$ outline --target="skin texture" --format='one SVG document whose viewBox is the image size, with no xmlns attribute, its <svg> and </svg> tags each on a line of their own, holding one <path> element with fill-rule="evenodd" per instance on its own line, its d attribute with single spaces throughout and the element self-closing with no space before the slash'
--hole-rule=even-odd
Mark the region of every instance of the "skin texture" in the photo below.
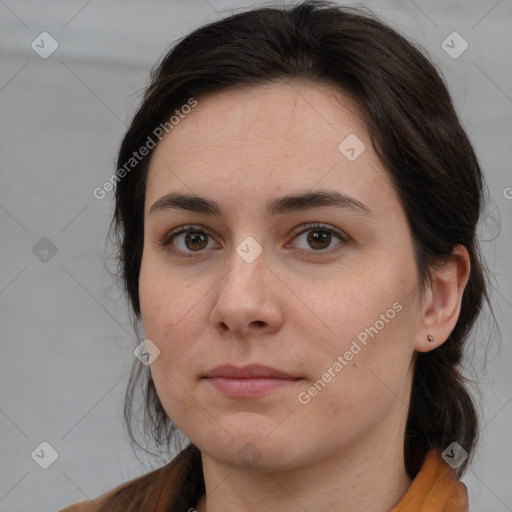
<svg viewBox="0 0 512 512">
<path fill-rule="evenodd" d="M 328 510 L 389 512 L 410 486 L 403 459 L 404 437 L 415 353 L 434 349 L 445 341 L 456 323 L 469 271 L 468 251 L 459 246 L 420 300 L 412 240 L 404 209 L 385 169 L 378 159 L 357 110 L 341 92 L 327 85 L 288 82 L 226 91 L 198 98 L 198 104 L 158 145 L 150 163 L 145 202 L 145 233 L 139 292 L 145 334 L 161 351 L 150 367 L 160 399 L 173 422 L 201 450 L 207 496 L 191 506 L 200 512 Z M 217 391 L 201 376 L 223 362 L 241 367 L 253 363 L 275 367 L 301 379 L 256 398 L 230 398 Z M 369 207 L 371 218 L 349 208 L 324 207 L 272 216 L 265 215 L 266 202 L 279 196 L 329 189 L 352 197 Z M 170 192 L 198 195 L 219 202 L 223 216 L 179 210 L 148 211 L 155 201 Z M 375 324 L 395 304 L 395 316 L 384 324 L 339 371 L 332 369 L 361 333 Z M 167 248 L 160 243 L 173 229 L 190 223 L 210 236 L 186 244 L 186 233 L 179 234 Z M 349 135 L 354 133 L 366 149 L 352 162 L 337 147 Z M 264 251 L 250 264 L 235 249 L 250 235 Z M 331 368 L 331 379 L 306 405 L 297 399 Z M 315 245 L 313 235 L 319 231 L 328 237 Z M 310 222 L 326 224 L 325 228 L 307 228 Z M 345 243 L 336 237 L 337 231 L 347 238 Z M 435 337 L 435 342 L 426 342 L 428 333 Z M 239 455 L 249 452 L 250 462 Z"/>
</svg>

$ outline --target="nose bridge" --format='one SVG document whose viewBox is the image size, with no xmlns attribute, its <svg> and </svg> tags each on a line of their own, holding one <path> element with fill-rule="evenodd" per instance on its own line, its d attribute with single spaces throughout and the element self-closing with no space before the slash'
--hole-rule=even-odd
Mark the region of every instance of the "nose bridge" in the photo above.
<svg viewBox="0 0 512 512">
<path fill-rule="evenodd" d="M 279 328 L 282 319 L 282 315 L 275 292 L 272 288 L 271 282 L 268 256 L 260 245 L 254 240 L 247 240 L 246 236 L 234 249 L 227 258 L 227 272 L 218 284 L 216 291 L 215 300 L 211 314 L 211 320 L 214 325 L 223 332 L 228 329 L 239 334 L 248 332 L 247 330 L 256 327 L 266 326 L 265 332 Z"/>
<path fill-rule="evenodd" d="M 230 288 L 235 286 L 235 292 L 242 292 L 244 291 L 252 293 L 262 290 L 263 286 L 254 288 L 255 284 L 260 283 L 262 286 L 265 281 L 264 275 L 268 270 L 268 256 L 259 242 L 253 236 L 246 236 L 242 240 L 234 249 L 229 258 L 227 273 L 224 285 L 231 289 L 229 291 L 233 294 L 233 289 Z M 239 293 L 234 293 L 235 296 Z"/>
</svg>

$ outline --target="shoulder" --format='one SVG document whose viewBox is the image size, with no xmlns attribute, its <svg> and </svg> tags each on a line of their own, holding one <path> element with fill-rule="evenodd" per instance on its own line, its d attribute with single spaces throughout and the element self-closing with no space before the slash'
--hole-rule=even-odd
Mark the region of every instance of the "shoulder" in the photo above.
<svg viewBox="0 0 512 512">
<path fill-rule="evenodd" d="M 104 493 L 93 499 L 81 501 L 70 505 L 57 512 L 97 512 L 103 509 L 103 505 L 108 504 L 106 510 L 114 510 L 113 502 L 127 502 L 131 503 L 130 510 L 146 510 L 154 509 L 153 504 L 159 502 L 163 494 L 170 497 L 177 491 L 187 474 L 191 466 L 200 459 L 199 452 L 195 446 L 190 445 L 182 451 L 169 463 L 162 467 L 126 482 Z"/>
<path fill-rule="evenodd" d="M 117 486 L 93 499 L 81 501 L 70 505 L 65 508 L 58 511 L 59 512 L 97 512 L 101 506 L 115 496 L 121 493 L 126 489 L 143 482 L 148 482 L 149 480 L 153 480 L 155 475 L 162 472 L 165 468 L 161 468 L 151 472 L 135 478 Z"/>
</svg>

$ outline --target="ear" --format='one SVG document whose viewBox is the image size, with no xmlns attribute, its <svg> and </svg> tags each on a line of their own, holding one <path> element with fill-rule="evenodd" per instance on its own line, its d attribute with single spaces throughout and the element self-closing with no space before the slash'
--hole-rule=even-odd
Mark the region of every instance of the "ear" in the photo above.
<svg viewBox="0 0 512 512">
<path fill-rule="evenodd" d="M 436 270 L 431 286 L 425 291 L 421 317 L 414 349 L 419 352 L 429 352 L 445 342 L 456 325 L 461 308 L 462 296 L 470 274 L 470 259 L 467 249 L 461 245 L 457 245 L 447 261 L 440 270 Z M 428 342 L 428 335 L 433 337 L 434 341 Z"/>
</svg>

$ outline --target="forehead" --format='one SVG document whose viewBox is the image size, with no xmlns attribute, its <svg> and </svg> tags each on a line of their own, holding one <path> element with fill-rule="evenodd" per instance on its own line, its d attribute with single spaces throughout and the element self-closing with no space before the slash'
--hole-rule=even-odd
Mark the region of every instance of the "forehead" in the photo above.
<svg viewBox="0 0 512 512">
<path fill-rule="evenodd" d="M 180 120 L 156 147 L 150 163 L 146 194 L 146 214 L 153 202 L 165 193 L 171 191 L 208 196 L 215 194 L 217 201 L 234 205 L 234 195 L 246 205 L 258 202 L 258 198 L 267 203 L 274 195 L 321 188 L 329 188 L 359 196 L 361 201 L 371 201 L 370 189 L 380 189 L 379 195 L 382 201 L 386 193 L 385 188 L 392 189 L 389 177 L 372 148 L 368 133 L 354 103 L 340 91 L 327 85 L 288 82 L 232 89 L 198 98 L 196 106 Z M 347 158 L 343 144 L 347 139 L 358 152 L 365 148 L 356 160 Z M 393 190 L 388 190 L 389 200 L 396 200 Z"/>
</svg>

